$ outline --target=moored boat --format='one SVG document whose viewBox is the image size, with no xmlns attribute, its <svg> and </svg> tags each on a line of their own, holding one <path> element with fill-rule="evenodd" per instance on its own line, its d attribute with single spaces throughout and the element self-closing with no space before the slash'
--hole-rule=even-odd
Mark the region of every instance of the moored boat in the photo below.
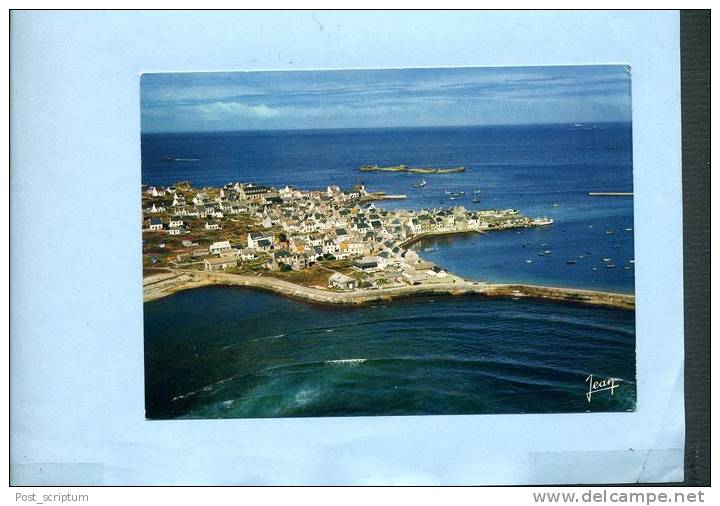
<svg viewBox="0 0 720 506">
<path fill-rule="evenodd" d="M 532 224 L 538 226 L 542 226 L 549 225 L 554 223 L 554 220 L 550 218 L 544 217 L 540 217 L 532 219 Z"/>
</svg>

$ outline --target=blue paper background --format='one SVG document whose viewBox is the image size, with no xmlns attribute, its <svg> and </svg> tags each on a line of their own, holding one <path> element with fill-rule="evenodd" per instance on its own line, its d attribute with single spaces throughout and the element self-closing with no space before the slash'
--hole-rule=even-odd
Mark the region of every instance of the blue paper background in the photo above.
<svg viewBox="0 0 720 506">
<path fill-rule="evenodd" d="M 684 442 L 679 36 L 678 12 L 146 12 L 14 11 L 11 28 L 11 478 L 13 484 L 487 484 L 592 483 L 681 480 Z M 632 65 L 633 101 L 638 380 L 638 408 L 636 413 L 225 420 L 148 422 L 144 418 L 140 228 L 139 73 L 150 71 L 170 71 L 572 64 L 622 63 Z"/>
</svg>

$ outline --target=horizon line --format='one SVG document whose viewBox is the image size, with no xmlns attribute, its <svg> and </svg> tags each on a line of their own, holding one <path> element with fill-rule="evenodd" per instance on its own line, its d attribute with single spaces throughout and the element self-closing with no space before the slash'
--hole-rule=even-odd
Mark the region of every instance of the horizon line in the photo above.
<svg viewBox="0 0 720 506">
<path fill-rule="evenodd" d="M 214 133 L 248 133 L 271 132 L 290 132 L 313 131 L 371 130 L 392 129 L 418 129 L 457 128 L 481 128 L 504 127 L 521 127 L 542 126 L 565 125 L 583 125 L 632 124 L 632 120 L 618 120 L 614 121 L 574 121 L 564 122 L 530 123 L 488 124 L 466 125 L 443 125 L 421 126 L 384 126 L 362 127 L 337 127 L 293 128 L 242 129 L 197 130 L 150 131 L 146 132 L 140 131 L 140 135 L 173 134 Z"/>
</svg>

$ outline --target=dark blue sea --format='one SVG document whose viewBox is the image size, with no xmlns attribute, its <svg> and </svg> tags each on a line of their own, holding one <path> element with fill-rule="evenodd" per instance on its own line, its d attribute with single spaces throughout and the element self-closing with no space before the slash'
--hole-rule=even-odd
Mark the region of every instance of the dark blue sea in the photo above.
<svg viewBox="0 0 720 506">
<path fill-rule="evenodd" d="M 319 307 L 265 293 L 232 288 L 209 288 L 180 293 L 145 305 L 146 407 L 149 418 L 307 416 L 396 414 L 506 413 L 634 410 L 635 403 L 634 312 L 527 301 L 462 298 L 415 299 L 374 307 L 351 308 Z M 632 140 L 630 124 L 493 127 L 155 134 L 142 135 L 142 183 L 164 186 L 187 180 L 197 187 L 241 181 L 316 190 L 335 183 L 345 188 L 362 181 L 369 190 L 407 194 L 407 200 L 382 202 L 381 206 L 413 208 L 459 206 L 470 208 L 517 208 L 523 215 L 552 217 L 555 223 L 549 227 L 431 239 L 415 245 L 424 257 L 469 279 L 502 282 L 522 282 L 634 293 L 633 204 L 632 197 L 590 197 L 587 192 L 632 192 Z M 402 173 L 362 173 L 356 169 L 365 164 L 466 168 L 465 173 L 421 176 Z M 619 377 L 625 381 L 613 396 L 599 392 L 588 404 L 585 379 L 589 374 Z M 445 191 L 466 193 L 451 201 Z M 422 178 L 428 183 L 422 190 L 412 186 Z"/>
</svg>

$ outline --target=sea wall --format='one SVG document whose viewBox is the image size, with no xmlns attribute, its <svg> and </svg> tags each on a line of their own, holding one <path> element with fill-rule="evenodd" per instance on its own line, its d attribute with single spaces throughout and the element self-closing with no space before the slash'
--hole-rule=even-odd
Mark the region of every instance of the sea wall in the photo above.
<svg viewBox="0 0 720 506">
<path fill-rule="evenodd" d="M 427 295 L 479 295 L 490 297 L 530 298 L 617 308 L 630 310 L 634 309 L 635 295 L 557 287 L 548 287 L 520 284 L 494 284 L 464 281 L 456 278 L 451 282 L 443 282 L 374 289 L 376 290 L 333 291 L 303 286 L 267 276 L 249 276 L 220 272 L 180 270 L 171 270 L 171 275 L 163 274 L 149 277 L 144 280 L 144 302 L 154 300 L 180 291 L 204 286 L 219 285 L 244 286 L 271 291 L 282 295 L 317 303 L 337 305 L 357 305 L 372 302 Z"/>
</svg>

